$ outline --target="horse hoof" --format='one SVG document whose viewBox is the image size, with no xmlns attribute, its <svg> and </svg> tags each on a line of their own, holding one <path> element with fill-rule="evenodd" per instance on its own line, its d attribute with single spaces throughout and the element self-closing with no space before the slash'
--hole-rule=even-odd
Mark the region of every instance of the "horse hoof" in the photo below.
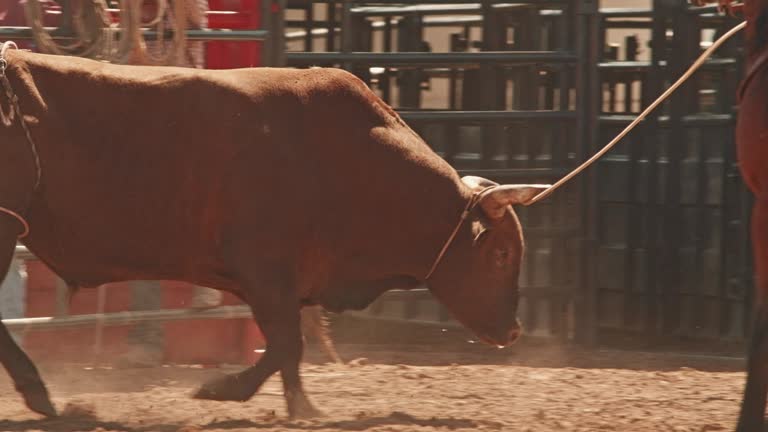
<svg viewBox="0 0 768 432">
<path fill-rule="evenodd" d="M 243 402 L 249 400 L 255 392 L 251 387 L 248 382 L 238 375 L 226 375 L 209 381 L 202 385 L 192 397 L 195 399 L 223 401 L 234 401 Z"/>
<path fill-rule="evenodd" d="M 56 417 L 57 413 L 50 399 L 46 388 L 24 392 L 23 395 L 25 403 L 29 409 L 47 417 Z"/>
</svg>

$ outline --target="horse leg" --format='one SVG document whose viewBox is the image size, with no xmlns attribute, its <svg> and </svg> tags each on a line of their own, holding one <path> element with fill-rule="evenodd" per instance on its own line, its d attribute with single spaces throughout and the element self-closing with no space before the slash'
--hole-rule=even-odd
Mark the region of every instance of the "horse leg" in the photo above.
<svg viewBox="0 0 768 432">
<path fill-rule="evenodd" d="M 16 389 L 23 397 L 27 407 L 33 411 L 46 416 L 56 416 L 56 411 L 50 399 L 45 385 L 41 378 L 35 365 L 13 339 L 6 326 L 0 322 L 0 361 L 12 379 Z M 15 251 L 17 230 L 0 230 L 0 275 L 6 275 Z"/>
<path fill-rule="evenodd" d="M 307 418 L 322 414 L 312 406 L 304 392 L 299 374 L 299 365 L 303 351 L 303 344 L 300 326 L 300 307 L 295 292 L 288 283 L 265 283 L 256 276 L 247 278 L 243 284 L 244 297 L 252 310 L 254 318 L 259 326 L 266 340 L 266 347 L 264 355 L 257 364 L 237 374 L 223 376 L 205 383 L 194 396 L 195 398 L 225 401 L 245 401 L 251 398 L 273 373 L 280 371 L 289 415 L 293 418 Z"/>
<path fill-rule="evenodd" d="M 747 361 L 747 380 L 737 428 L 738 432 L 762 431 L 765 420 L 766 396 L 768 392 L 768 200 L 763 199 L 757 201 L 753 210 L 751 226 L 755 265 L 757 278 L 756 293 L 756 308 Z"/>
</svg>

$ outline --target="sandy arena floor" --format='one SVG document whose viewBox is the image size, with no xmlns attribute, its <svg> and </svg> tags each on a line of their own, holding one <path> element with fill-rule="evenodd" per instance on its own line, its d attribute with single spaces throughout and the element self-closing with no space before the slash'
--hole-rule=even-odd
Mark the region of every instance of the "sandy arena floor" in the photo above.
<svg viewBox="0 0 768 432">
<path fill-rule="evenodd" d="M 41 367 L 57 406 L 65 415 L 57 420 L 44 420 L 26 410 L 4 374 L 0 384 L 5 390 L 0 398 L 0 431 L 158 431 L 162 432 L 193 431 L 474 431 L 724 431 L 733 429 L 744 378 L 742 360 L 680 357 L 664 354 L 647 354 L 540 347 L 528 350 L 497 350 L 477 346 L 463 352 L 409 347 L 368 347 L 347 345 L 340 348 L 343 358 L 356 360 L 349 366 L 313 364 L 322 357 L 310 354 L 303 369 L 306 385 L 313 402 L 327 414 L 325 418 L 309 421 L 289 421 L 286 417 L 279 378 L 272 378 L 257 396 L 247 403 L 226 403 L 192 400 L 188 396 L 201 381 L 218 373 L 234 371 L 235 367 L 211 369 L 189 366 L 118 369 L 107 366 L 45 365 Z"/>
</svg>

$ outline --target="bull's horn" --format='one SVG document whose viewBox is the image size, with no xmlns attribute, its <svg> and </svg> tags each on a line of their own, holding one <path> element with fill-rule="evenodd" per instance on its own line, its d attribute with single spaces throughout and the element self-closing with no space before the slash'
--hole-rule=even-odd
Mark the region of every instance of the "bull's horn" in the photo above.
<svg viewBox="0 0 768 432">
<path fill-rule="evenodd" d="M 483 194 L 480 199 L 479 204 L 485 213 L 490 219 L 495 220 L 503 218 L 507 206 L 512 205 L 524 204 L 543 191 L 550 187 L 550 185 L 528 184 L 530 185 L 503 185 L 490 189 Z"/>
<path fill-rule="evenodd" d="M 486 179 L 482 177 L 474 176 L 465 176 L 461 178 L 463 183 L 472 189 L 475 190 L 483 189 L 492 186 L 498 186 L 498 184 L 490 180 Z"/>
</svg>

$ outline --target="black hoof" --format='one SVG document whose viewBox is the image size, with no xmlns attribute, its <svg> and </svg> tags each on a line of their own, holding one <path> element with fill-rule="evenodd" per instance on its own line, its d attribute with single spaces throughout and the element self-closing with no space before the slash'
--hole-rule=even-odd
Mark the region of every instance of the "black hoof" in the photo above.
<svg viewBox="0 0 768 432">
<path fill-rule="evenodd" d="M 41 387 L 35 389 L 23 391 L 22 395 L 27 406 L 31 410 L 47 417 L 56 417 L 57 413 L 50 399 L 47 391 L 41 383 Z"/>
<path fill-rule="evenodd" d="M 213 379 L 202 385 L 198 391 L 192 397 L 198 399 L 222 401 L 236 401 L 243 402 L 249 400 L 255 393 L 257 389 L 253 389 L 253 386 L 239 374 L 227 375 Z"/>
</svg>

